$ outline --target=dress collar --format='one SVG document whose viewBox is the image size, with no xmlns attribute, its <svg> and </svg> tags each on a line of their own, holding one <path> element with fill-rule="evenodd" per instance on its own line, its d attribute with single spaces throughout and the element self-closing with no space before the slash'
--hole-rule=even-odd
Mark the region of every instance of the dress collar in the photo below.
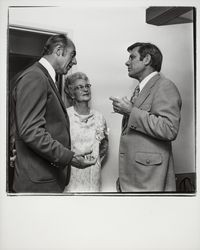
<svg viewBox="0 0 200 250">
<path fill-rule="evenodd" d="M 75 116 L 79 118 L 80 122 L 88 123 L 86 122 L 95 115 L 94 114 L 94 113 L 92 109 L 90 109 L 90 113 L 86 115 L 82 115 L 77 112 L 74 108 L 74 106 L 72 106 L 72 109 Z"/>
</svg>

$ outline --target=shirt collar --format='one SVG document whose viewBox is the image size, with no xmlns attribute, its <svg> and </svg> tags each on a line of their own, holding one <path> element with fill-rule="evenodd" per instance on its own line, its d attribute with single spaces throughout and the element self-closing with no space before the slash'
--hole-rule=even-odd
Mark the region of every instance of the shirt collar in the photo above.
<svg viewBox="0 0 200 250">
<path fill-rule="evenodd" d="M 55 80 L 56 74 L 54 69 L 50 63 L 47 61 L 49 60 L 47 60 L 43 57 L 39 60 L 39 64 L 40 63 L 45 67 L 52 79 L 55 84 L 56 81 Z"/>
<path fill-rule="evenodd" d="M 139 83 L 140 91 L 141 93 L 141 91 L 145 86 L 150 79 L 158 73 L 159 72 L 155 71 L 151 73 L 146 77 Z"/>
</svg>

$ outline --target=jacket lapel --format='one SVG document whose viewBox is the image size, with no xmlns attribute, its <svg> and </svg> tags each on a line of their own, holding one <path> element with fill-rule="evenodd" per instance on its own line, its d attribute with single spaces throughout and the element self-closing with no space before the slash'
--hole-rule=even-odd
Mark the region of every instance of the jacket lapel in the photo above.
<svg viewBox="0 0 200 250">
<path fill-rule="evenodd" d="M 48 72 L 43 66 L 44 65 L 41 65 L 38 61 L 37 64 L 40 69 L 41 69 L 48 78 L 49 82 L 57 97 L 58 98 L 61 105 L 65 113 L 66 113 L 66 109 L 62 99 L 59 92 L 58 91 L 58 90 L 55 85 L 55 84 L 52 79 Z"/>
<path fill-rule="evenodd" d="M 58 90 L 55 85 L 55 84 L 52 79 L 47 70 L 38 62 L 36 62 L 37 66 L 42 70 L 47 77 L 51 86 L 54 91 L 54 92 L 56 95 L 65 114 L 66 119 L 68 124 L 67 124 L 68 126 L 66 127 L 69 127 L 69 118 L 67 113 L 66 108 L 59 92 L 58 91 Z"/>
<path fill-rule="evenodd" d="M 152 87 L 156 84 L 157 80 L 160 79 L 160 74 L 157 74 L 150 79 L 142 90 L 135 102 L 134 106 L 139 107 L 143 104 L 142 103 L 147 99 L 147 97 L 150 95 Z"/>
</svg>

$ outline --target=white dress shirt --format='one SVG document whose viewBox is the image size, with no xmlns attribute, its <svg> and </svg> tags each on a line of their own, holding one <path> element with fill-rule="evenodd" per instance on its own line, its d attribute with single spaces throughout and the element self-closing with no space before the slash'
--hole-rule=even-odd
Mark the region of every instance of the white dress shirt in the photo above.
<svg viewBox="0 0 200 250">
<path fill-rule="evenodd" d="M 54 83 L 56 82 L 55 77 L 56 77 L 56 73 L 54 69 L 50 63 L 47 61 L 49 60 L 47 60 L 43 57 L 39 60 L 39 64 L 40 63 L 45 67 L 52 79 Z M 57 89 L 57 86 L 56 87 Z"/>
<path fill-rule="evenodd" d="M 139 83 L 140 91 L 140 93 L 150 79 L 158 73 L 159 72 L 155 71 L 153 72 L 146 77 Z"/>
</svg>

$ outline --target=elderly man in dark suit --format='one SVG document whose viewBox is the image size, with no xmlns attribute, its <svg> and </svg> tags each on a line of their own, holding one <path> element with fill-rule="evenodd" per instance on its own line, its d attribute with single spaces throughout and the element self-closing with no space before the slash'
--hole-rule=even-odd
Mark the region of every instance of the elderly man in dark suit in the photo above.
<svg viewBox="0 0 200 250">
<path fill-rule="evenodd" d="M 175 140 L 178 133 L 180 122 L 181 98 L 178 90 L 174 83 L 160 74 L 162 59 L 162 55 L 160 51 L 155 45 L 148 43 L 136 43 L 128 47 L 129 59 L 126 63 L 129 76 L 139 81 L 130 101 L 125 97 L 121 99 L 113 97 L 109 98 L 113 101 L 113 110 L 123 115 L 122 128 L 122 132 L 120 141 L 119 158 L 119 178 L 117 182 L 118 190 L 122 192 L 173 192 L 176 190 L 174 166 L 171 141 Z"/>
<path fill-rule="evenodd" d="M 69 181 L 71 164 L 79 168 L 83 168 L 88 166 L 94 164 L 95 159 L 87 160 L 81 155 L 76 155 L 70 149 L 70 139 L 69 120 L 67 112 L 56 85 L 55 78 L 56 73 L 61 75 L 66 74 L 71 67 L 77 63 L 76 58 L 76 51 L 73 43 L 66 35 L 56 35 L 49 38 L 44 48 L 43 56 L 40 60 L 30 67 L 17 77 L 12 95 L 13 99 L 12 113 L 14 114 L 15 128 L 15 145 L 17 153 L 15 168 L 13 188 L 15 192 L 44 193 L 55 193 L 62 192 Z"/>
</svg>

